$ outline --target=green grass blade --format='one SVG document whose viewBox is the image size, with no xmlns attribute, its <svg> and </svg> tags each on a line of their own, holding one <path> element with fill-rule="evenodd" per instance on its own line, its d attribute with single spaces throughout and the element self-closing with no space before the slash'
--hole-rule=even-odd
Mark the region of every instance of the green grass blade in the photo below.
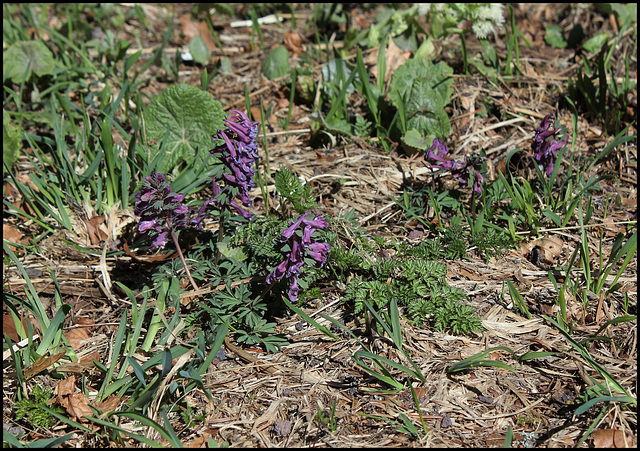
<svg viewBox="0 0 640 451">
<path fill-rule="evenodd" d="M 120 353 L 127 327 L 127 320 L 128 314 L 127 309 L 125 309 L 118 328 L 115 339 L 114 346 L 111 356 L 111 363 L 107 374 L 99 391 L 97 398 L 100 400 L 105 399 L 105 391 L 110 384 L 121 353 Z M 126 370 L 126 365 L 123 365 L 123 370 Z"/>
<path fill-rule="evenodd" d="M 299 308 L 295 306 L 285 297 L 283 297 L 283 301 L 287 306 L 301 317 L 310 324 L 314 326 L 317 330 L 321 332 L 335 340 L 338 340 L 338 337 L 334 334 L 326 327 L 321 325 L 316 321 L 304 312 Z M 326 319 L 330 321 L 334 319 L 325 315 L 321 315 Z M 334 324 L 339 324 L 336 320 Z"/>
<path fill-rule="evenodd" d="M 558 329 L 560 332 L 591 366 L 603 379 L 619 393 L 627 397 L 631 397 L 624 387 L 618 382 L 603 368 L 596 362 L 587 350 L 572 338 L 570 334 L 551 318 L 545 315 L 541 315 Z M 635 400 L 633 404 L 637 404 Z"/>
<path fill-rule="evenodd" d="M 71 306 L 68 304 L 63 304 L 57 312 L 49 325 L 44 332 L 40 345 L 36 348 L 36 353 L 43 356 L 50 348 L 56 339 L 56 335 L 61 335 L 62 331 L 61 327 L 67 315 L 71 310 Z M 59 343 L 55 343 L 56 346 Z"/>
<path fill-rule="evenodd" d="M 596 404 L 602 402 L 612 402 L 629 403 L 634 405 L 638 404 L 637 403 L 636 399 L 630 396 L 617 397 L 615 396 L 602 396 L 590 400 L 578 407 L 574 413 L 576 415 L 581 415 L 587 411 Z"/>
<path fill-rule="evenodd" d="M 501 362 L 485 359 L 491 352 L 498 350 L 503 350 L 508 352 L 515 357 L 515 352 L 509 348 L 504 346 L 497 346 L 486 350 L 454 364 L 447 369 L 447 373 L 452 373 L 461 371 L 478 366 L 493 366 L 503 368 L 518 374 L 517 370 Z"/>
<path fill-rule="evenodd" d="M 149 439 L 144 436 L 132 433 L 126 429 L 104 420 L 98 418 L 90 417 L 84 417 L 91 421 L 106 428 L 112 429 L 130 437 L 153 448 L 165 448 L 162 444 Z M 119 415 L 123 414 L 118 412 L 119 413 L 113 413 Z M 149 423 L 149 419 L 145 418 Z"/>
<path fill-rule="evenodd" d="M 175 442 L 172 436 L 158 423 L 136 412 L 113 412 L 113 415 L 123 416 L 139 422 L 145 425 L 154 429 L 159 433 L 174 447 L 182 448 L 183 446 L 177 437 Z"/>
</svg>

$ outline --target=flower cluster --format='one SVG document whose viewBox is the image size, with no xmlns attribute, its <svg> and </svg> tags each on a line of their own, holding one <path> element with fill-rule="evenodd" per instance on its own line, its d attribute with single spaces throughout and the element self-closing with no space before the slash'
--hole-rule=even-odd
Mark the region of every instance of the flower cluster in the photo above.
<svg viewBox="0 0 640 451">
<path fill-rule="evenodd" d="M 251 122 L 246 114 L 236 110 L 231 110 L 229 119 L 225 119 L 227 129 L 218 131 L 212 138 L 224 140 L 222 144 L 212 149 L 210 153 L 219 159 L 226 166 L 226 171 L 221 175 L 225 183 L 224 187 L 219 187 L 218 180 L 215 176 L 212 183 L 213 193 L 213 198 L 204 203 L 203 208 L 211 201 L 215 202 L 219 207 L 233 207 L 237 213 L 249 220 L 254 216 L 232 198 L 237 198 L 246 207 L 251 207 L 251 200 L 249 196 L 250 189 L 256 186 L 252 179 L 257 169 L 253 169 L 254 161 L 259 158 L 257 147 L 258 122 Z"/>
<path fill-rule="evenodd" d="M 543 118 L 539 126 L 534 129 L 535 133 L 534 141 L 532 146 L 533 154 L 533 158 L 540 168 L 545 170 L 547 177 L 552 176 L 555 161 L 557 157 L 557 151 L 561 149 L 568 141 L 568 136 L 562 141 L 556 141 L 555 136 L 559 129 L 553 128 L 552 117 L 551 113 Z"/>
<path fill-rule="evenodd" d="M 322 267 L 326 261 L 328 253 L 330 249 L 330 245 L 325 242 L 317 242 L 312 239 L 312 235 L 316 230 L 326 228 L 328 224 L 325 218 L 321 215 L 317 215 L 312 219 L 307 218 L 312 212 L 308 210 L 295 221 L 289 223 L 289 227 L 284 230 L 282 234 L 290 250 L 285 260 L 280 263 L 266 278 L 266 282 L 270 285 L 286 276 L 290 278 L 289 299 L 293 302 L 297 301 L 298 292 L 300 291 L 297 280 L 302 268 L 305 263 L 305 257 L 311 257 L 315 262 L 316 267 Z"/>
<path fill-rule="evenodd" d="M 440 16 L 446 24 L 451 27 L 455 27 L 461 22 L 465 20 L 471 22 L 471 28 L 478 39 L 485 39 L 495 30 L 502 27 L 504 22 L 504 14 L 503 16 L 504 5 L 500 3 L 420 3 L 417 8 L 418 14 L 432 14 Z"/>
<path fill-rule="evenodd" d="M 152 236 L 151 249 L 165 246 L 170 233 L 175 230 L 186 226 L 190 208 L 182 203 L 185 195 L 174 193 L 171 189 L 163 174 L 154 173 L 144 179 L 141 191 L 136 193 L 134 210 L 135 214 L 141 217 L 138 229 L 140 233 L 148 232 Z"/>
<path fill-rule="evenodd" d="M 431 163 L 433 168 L 447 170 L 451 172 L 452 176 L 459 181 L 461 188 L 467 188 L 470 184 L 470 179 L 473 179 L 473 190 L 478 194 L 482 194 L 482 187 L 484 179 L 480 171 L 485 158 L 480 156 L 466 156 L 465 161 L 455 160 L 448 160 L 442 157 L 448 153 L 448 147 L 442 143 L 440 139 L 435 138 L 431 147 L 424 153 L 424 159 Z"/>
</svg>

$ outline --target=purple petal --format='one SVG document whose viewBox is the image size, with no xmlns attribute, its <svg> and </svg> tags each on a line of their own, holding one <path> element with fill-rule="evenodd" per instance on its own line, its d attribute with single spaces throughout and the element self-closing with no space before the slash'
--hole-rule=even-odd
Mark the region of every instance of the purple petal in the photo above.
<svg viewBox="0 0 640 451">
<path fill-rule="evenodd" d="M 298 292 L 299 294 L 300 289 L 297 283 L 297 276 L 293 276 L 291 279 L 290 284 L 290 288 L 288 294 L 289 298 L 291 302 L 297 302 Z"/>
<path fill-rule="evenodd" d="M 288 228 L 283 231 L 282 234 L 283 237 L 289 239 L 297 228 L 299 227 L 307 213 L 309 213 L 309 211 L 308 211 L 303 215 L 302 215 L 294 222 L 290 224 Z"/>
</svg>

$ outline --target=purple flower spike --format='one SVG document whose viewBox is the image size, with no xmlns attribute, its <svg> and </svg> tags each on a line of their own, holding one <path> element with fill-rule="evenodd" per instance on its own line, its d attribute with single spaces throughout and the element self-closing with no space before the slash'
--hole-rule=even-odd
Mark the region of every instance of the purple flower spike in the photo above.
<svg viewBox="0 0 640 451">
<path fill-rule="evenodd" d="M 557 151 L 564 147 L 568 141 L 568 136 L 562 141 L 556 141 L 555 136 L 559 129 L 553 128 L 552 114 L 550 113 L 543 118 L 539 126 L 534 129 L 535 133 L 535 137 L 532 146 L 533 154 L 533 158 L 540 168 L 545 170 L 546 177 L 552 176 L 555 161 L 557 157 Z"/>
<path fill-rule="evenodd" d="M 476 156 L 467 156 L 465 162 L 463 163 L 458 162 L 452 170 L 453 177 L 459 180 L 461 188 L 465 188 L 469 186 L 471 175 L 473 172 L 473 189 L 475 193 L 482 194 L 482 186 L 484 182 L 484 179 L 480 171 L 485 158 L 480 156 L 474 155 Z"/>
<path fill-rule="evenodd" d="M 424 155 L 425 160 L 429 161 L 435 169 L 439 169 L 452 170 L 456 164 L 455 160 L 446 160 L 442 157 L 448 153 L 448 147 L 442 143 L 440 139 L 435 138 L 430 149 L 428 149 Z"/>
<path fill-rule="evenodd" d="M 135 214 L 141 217 L 138 229 L 140 233 L 148 233 L 152 237 L 151 248 L 165 247 L 170 231 L 185 227 L 191 210 L 188 206 L 182 204 L 185 195 L 174 193 L 171 189 L 163 174 L 154 173 L 144 179 L 142 189 L 136 194 L 134 210 Z"/>
<path fill-rule="evenodd" d="M 296 220 L 290 223 L 288 227 L 283 231 L 282 236 L 289 245 L 291 249 L 285 260 L 278 265 L 266 278 L 267 284 L 272 284 L 286 276 L 290 278 L 290 288 L 288 294 L 289 298 L 292 302 L 296 302 L 298 293 L 300 289 L 297 282 L 298 275 L 301 274 L 305 261 L 305 256 L 309 256 L 317 262 L 315 267 L 322 267 L 326 261 L 331 246 L 327 243 L 316 242 L 312 240 L 312 235 L 316 230 L 325 228 L 329 225 L 327 221 L 322 215 L 317 215 L 312 219 L 306 219 L 312 213 L 308 211 Z M 303 226 L 302 234 L 296 232 Z"/>
<path fill-rule="evenodd" d="M 232 199 L 236 197 L 246 208 L 251 206 L 249 191 L 256 186 L 253 180 L 253 176 L 257 170 L 252 168 L 255 160 L 259 158 L 257 147 L 258 122 L 251 122 L 246 114 L 236 110 L 231 110 L 229 119 L 225 119 L 226 129 L 218 131 L 212 138 L 223 140 L 222 144 L 210 150 L 211 154 L 219 159 L 225 165 L 225 171 L 221 176 L 225 183 L 222 187 L 218 185 L 218 180 L 214 178 L 212 183 L 213 193 L 212 200 L 221 208 L 233 209 L 240 215 L 250 220 L 254 216 L 247 211 L 237 202 Z M 226 195 L 226 201 L 218 198 L 222 192 Z M 203 212 L 196 220 L 199 226 Z M 204 207 L 211 202 L 206 202 Z"/>
<path fill-rule="evenodd" d="M 447 160 L 442 157 L 450 150 L 437 138 L 435 138 L 430 149 L 425 152 L 424 157 L 430 163 L 432 168 L 449 170 L 452 176 L 458 180 L 461 188 L 466 188 L 469 184 L 470 177 L 473 173 L 473 189 L 475 193 L 482 194 L 482 187 L 484 180 L 480 170 L 485 158 L 478 156 L 467 156 L 465 161 L 455 160 Z"/>
</svg>

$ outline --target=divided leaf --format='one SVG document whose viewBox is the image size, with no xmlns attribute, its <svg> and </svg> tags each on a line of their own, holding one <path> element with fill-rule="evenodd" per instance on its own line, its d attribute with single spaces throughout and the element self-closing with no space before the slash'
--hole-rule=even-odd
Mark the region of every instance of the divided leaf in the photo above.
<svg viewBox="0 0 640 451">
<path fill-rule="evenodd" d="M 159 158 L 160 162 L 156 168 L 157 172 L 167 173 L 172 171 L 176 174 L 188 162 L 196 159 L 196 167 L 202 164 L 215 144 L 212 135 L 225 126 L 223 120 L 225 115 L 220 102 L 212 98 L 210 94 L 188 84 L 179 84 L 168 87 L 161 94 L 154 97 L 147 108 L 145 116 L 145 123 L 147 140 L 158 140 L 151 145 L 151 159 L 155 158 L 161 151 Z"/>
</svg>

